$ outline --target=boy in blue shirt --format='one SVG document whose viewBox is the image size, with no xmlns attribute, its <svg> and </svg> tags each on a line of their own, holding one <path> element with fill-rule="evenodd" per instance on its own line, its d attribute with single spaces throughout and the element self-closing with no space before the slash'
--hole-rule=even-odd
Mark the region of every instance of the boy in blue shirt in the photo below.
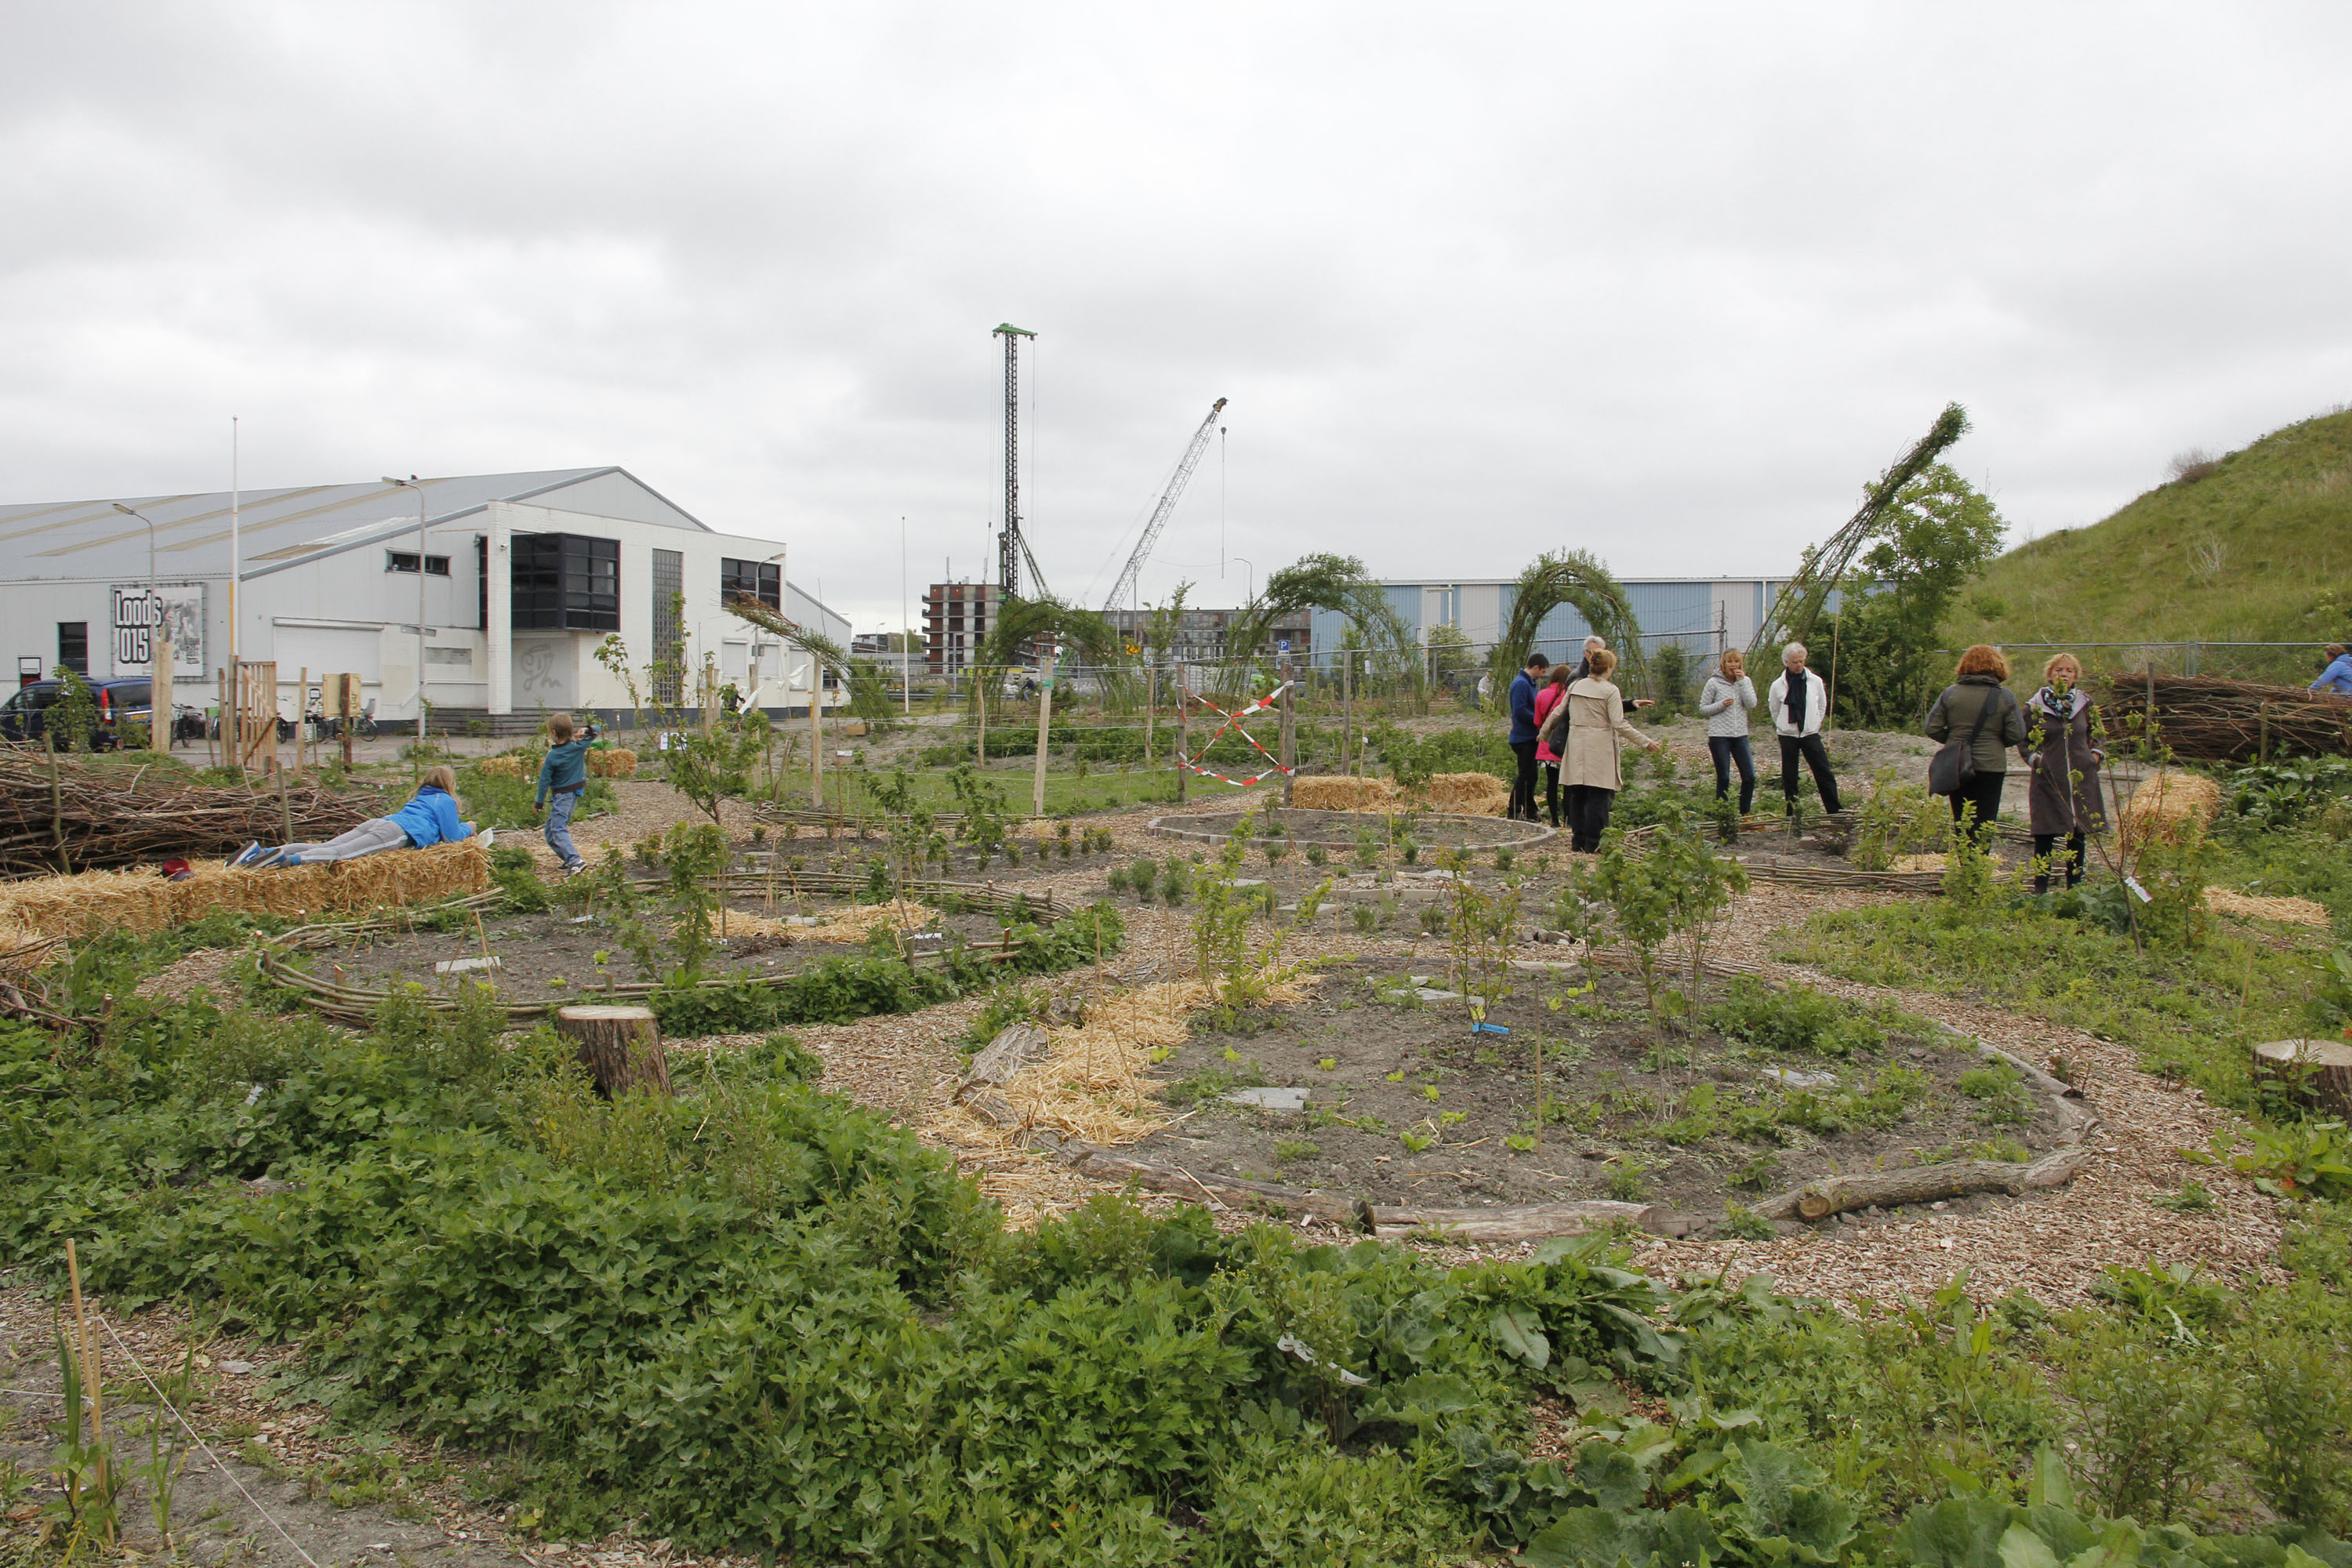
<svg viewBox="0 0 2352 1568">
<path fill-rule="evenodd" d="M 2342 644 L 2329 644 L 2325 650 L 2329 662 L 2322 673 L 2309 687 L 2311 691 L 2352 695 L 2352 656 Z"/>
<path fill-rule="evenodd" d="M 548 810 L 544 838 L 569 875 L 578 875 L 586 869 L 585 862 L 574 846 L 568 828 L 586 786 L 586 753 L 600 732 L 593 723 L 575 734 L 575 723 L 569 712 L 551 714 L 546 723 L 551 743 L 539 776 L 533 811 Z"/>
</svg>

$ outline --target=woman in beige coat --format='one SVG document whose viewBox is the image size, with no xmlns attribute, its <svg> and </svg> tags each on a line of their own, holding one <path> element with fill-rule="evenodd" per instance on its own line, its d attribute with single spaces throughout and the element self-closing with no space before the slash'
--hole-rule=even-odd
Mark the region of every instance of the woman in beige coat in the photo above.
<svg viewBox="0 0 2352 1568">
<path fill-rule="evenodd" d="M 1601 648 L 1590 655 L 1588 675 L 1571 684 L 1560 707 L 1568 710 L 1567 738 L 1561 778 L 1566 789 L 1572 852 L 1596 852 L 1608 825 L 1615 794 L 1623 786 L 1620 756 L 1628 744 L 1654 752 L 1664 744 L 1646 736 L 1626 718 L 1622 694 L 1610 679 L 1617 661 L 1613 653 Z"/>
</svg>

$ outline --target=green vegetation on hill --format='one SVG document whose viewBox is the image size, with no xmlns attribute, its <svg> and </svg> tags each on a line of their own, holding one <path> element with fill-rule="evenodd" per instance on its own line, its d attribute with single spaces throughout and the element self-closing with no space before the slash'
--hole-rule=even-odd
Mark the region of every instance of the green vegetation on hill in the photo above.
<svg viewBox="0 0 2352 1568">
<path fill-rule="evenodd" d="M 2159 640 L 2327 641 L 2352 636 L 2352 411 L 2338 411 L 2287 426 L 2210 463 L 2183 464 L 2183 475 L 2141 495 L 2095 526 L 2053 533 L 2001 555 L 1961 595 L 1943 624 L 1944 645 Z M 2256 679 L 2310 679 L 2305 655 L 2280 649 L 2260 657 L 2201 658 L 2200 669 Z"/>
</svg>

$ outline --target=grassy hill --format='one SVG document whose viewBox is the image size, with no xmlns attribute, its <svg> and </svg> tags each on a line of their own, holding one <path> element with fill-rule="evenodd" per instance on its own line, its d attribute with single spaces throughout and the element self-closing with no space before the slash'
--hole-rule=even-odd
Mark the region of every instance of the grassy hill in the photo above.
<svg viewBox="0 0 2352 1568">
<path fill-rule="evenodd" d="M 2132 640 L 2261 641 L 2352 640 L 2352 412 L 2336 412 L 2292 425 L 2141 495 L 2096 525 L 2053 533 L 2002 555 L 1965 593 L 1945 627 L 1948 647 L 1986 641 L 2002 644 L 2127 642 Z M 2298 651 L 2201 649 L 2200 670 L 2257 679 L 2309 679 L 2312 658 Z M 2094 665 L 2140 664 L 2126 649 L 2085 652 Z"/>
</svg>

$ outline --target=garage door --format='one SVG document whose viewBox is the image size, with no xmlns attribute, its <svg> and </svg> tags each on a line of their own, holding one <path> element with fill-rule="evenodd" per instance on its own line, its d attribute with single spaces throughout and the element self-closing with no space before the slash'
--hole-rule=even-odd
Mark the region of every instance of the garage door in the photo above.
<svg viewBox="0 0 2352 1568">
<path fill-rule="evenodd" d="M 370 686 L 381 682 L 381 633 L 378 628 L 331 628 L 279 626 L 275 628 L 274 655 L 281 681 L 292 681 L 307 667 L 313 679 L 326 673 L 358 673 Z"/>
</svg>

